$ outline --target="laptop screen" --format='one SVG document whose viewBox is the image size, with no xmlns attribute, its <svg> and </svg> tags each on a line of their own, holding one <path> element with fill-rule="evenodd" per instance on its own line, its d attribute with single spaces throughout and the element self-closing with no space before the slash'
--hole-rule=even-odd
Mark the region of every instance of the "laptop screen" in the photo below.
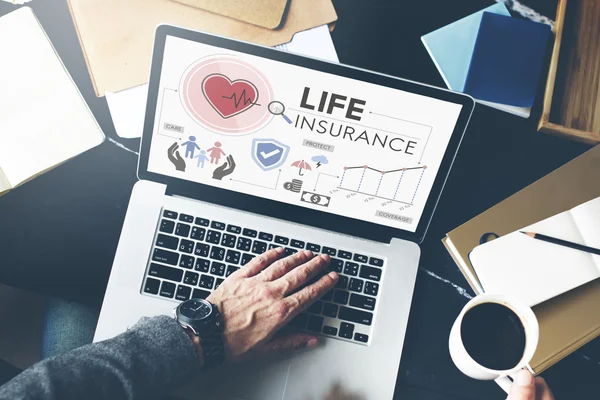
<svg viewBox="0 0 600 400">
<path fill-rule="evenodd" d="M 148 160 L 148 171 L 220 188 L 412 232 L 416 231 L 463 105 L 354 79 L 167 35 L 165 44 L 151 145 Z"/>
</svg>

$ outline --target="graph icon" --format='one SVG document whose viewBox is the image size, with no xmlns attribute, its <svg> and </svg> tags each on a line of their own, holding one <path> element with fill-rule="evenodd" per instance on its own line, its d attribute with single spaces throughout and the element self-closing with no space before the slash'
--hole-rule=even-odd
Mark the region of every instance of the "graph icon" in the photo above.
<svg viewBox="0 0 600 400">
<path fill-rule="evenodd" d="M 418 192 L 422 180 L 428 166 L 421 166 L 401 168 L 390 170 L 380 170 L 367 165 L 344 167 L 343 172 L 338 188 L 347 191 L 406 204 L 412 204 Z"/>
</svg>

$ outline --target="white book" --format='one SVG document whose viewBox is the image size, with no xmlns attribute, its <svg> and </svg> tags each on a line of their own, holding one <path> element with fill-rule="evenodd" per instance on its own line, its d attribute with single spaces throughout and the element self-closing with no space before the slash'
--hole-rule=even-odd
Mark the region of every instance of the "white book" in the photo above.
<svg viewBox="0 0 600 400">
<path fill-rule="evenodd" d="M 470 255 L 470 259 L 485 292 L 506 294 L 518 299 L 530 306 L 536 305 L 600 277 L 600 256 L 535 239 L 517 231 L 475 248 Z M 600 197 L 572 209 L 519 230 L 533 232 L 600 249 Z"/>
<path fill-rule="evenodd" d="M 22 7 L 0 18 L 0 47 L 2 51 L 2 59 L 0 63 L 0 194 L 9 190 L 85 151 L 103 142 L 104 135 L 90 110 L 30 7 Z"/>
</svg>

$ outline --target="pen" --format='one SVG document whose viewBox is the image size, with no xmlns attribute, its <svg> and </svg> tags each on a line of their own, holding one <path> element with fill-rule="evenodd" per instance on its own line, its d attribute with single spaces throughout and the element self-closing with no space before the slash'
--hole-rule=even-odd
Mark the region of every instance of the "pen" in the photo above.
<svg viewBox="0 0 600 400">
<path fill-rule="evenodd" d="M 560 239 L 537 233 L 529 232 L 520 232 L 532 238 L 555 244 L 586 252 L 598 255 L 600 255 L 600 249 L 595 248 L 575 243 Z"/>
</svg>

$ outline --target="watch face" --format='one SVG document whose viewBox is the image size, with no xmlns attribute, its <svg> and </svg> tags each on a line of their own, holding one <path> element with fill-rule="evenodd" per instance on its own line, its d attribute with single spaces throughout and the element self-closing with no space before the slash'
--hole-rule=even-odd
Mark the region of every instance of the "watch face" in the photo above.
<svg viewBox="0 0 600 400">
<path fill-rule="evenodd" d="M 212 310 L 211 304 L 206 301 L 198 299 L 193 299 L 185 302 L 180 305 L 179 312 L 184 316 L 190 319 L 195 320 L 201 320 L 207 317 L 211 314 Z"/>
</svg>

